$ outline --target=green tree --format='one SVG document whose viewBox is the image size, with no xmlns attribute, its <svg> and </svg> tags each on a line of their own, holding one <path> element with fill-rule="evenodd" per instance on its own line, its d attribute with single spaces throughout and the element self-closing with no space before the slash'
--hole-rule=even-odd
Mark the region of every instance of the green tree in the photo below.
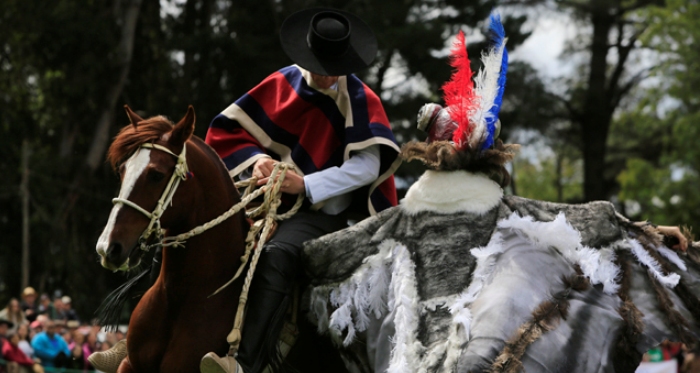
<svg viewBox="0 0 700 373">
<path fill-rule="evenodd" d="M 611 198 L 618 189 L 615 177 L 622 170 L 609 160 L 615 151 L 609 145 L 610 129 L 614 119 L 632 90 L 650 74 L 646 67 L 638 68 L 632 63 L 640 47 L 639 39 L 651 24 L 650 20 L 640 15 L 641 11 L 664 5 L 664 0 L 516 0 L 508 3 L 517 5 L 554 6 L 580 25 L 580 33 L 575 39 L 571 40 L 565 57 L 584 56 L 578 64 L 576 73 L 562 80 L 566 88 L 564 95 L 556 94 L 570 126 L 566 132 L 558 132 L 569 146 L 577 147 L 583 157 L 584 177 L 584 200 L 605 200 Z M 578 59 L 571 58 L 572 63 Z"/>
<path fill-rule="evenodd" d="M 700 130 L 697 124 L 700 120 L 699 86 L 700 82 L 700 52 L 696 47 L 700 41 L 700 26 L 696 23 L 700 13 L 700 3 L 696 1 L 668 0 L 666 8 L 653 10 L 647 14 L 653 25 L 643 40 L 646 46 L 657 51 L 661 61 L 654 77 L 656 84 L 645 90 L 636 110 L 630 115 L 638 132 L 652 138 L 648 143 L 656 142 L 660 153 L 641 159 L 628 160 L 627 169 L 620 177 L 622 188 L 620 199 L 638 202 L 641 206 L 640 217 L 664 224 L 687 224 L 694 227 L 700 225 L 700 199 L 696 196 L 700 172 L 700 154 L 696 145 Z"/>
</svg>

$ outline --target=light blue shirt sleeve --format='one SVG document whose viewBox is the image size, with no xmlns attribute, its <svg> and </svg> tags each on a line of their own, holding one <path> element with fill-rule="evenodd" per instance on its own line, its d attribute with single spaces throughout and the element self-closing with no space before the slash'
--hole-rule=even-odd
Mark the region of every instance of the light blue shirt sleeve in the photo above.
<svg viewBox="0 0 700 373">
<path fill-rule="evenodd" d="M 380 160 L 380 145 L 372 145 L 353 154 L 339 167 L 333 167 L 304 176 L 306 194 L 312 204 L 326 202 L 321 210 L 330 214 L 336 214 L 348 207 L 351 201 L 349 193 L 376 180 L 379 176 Z"/>
</svg>

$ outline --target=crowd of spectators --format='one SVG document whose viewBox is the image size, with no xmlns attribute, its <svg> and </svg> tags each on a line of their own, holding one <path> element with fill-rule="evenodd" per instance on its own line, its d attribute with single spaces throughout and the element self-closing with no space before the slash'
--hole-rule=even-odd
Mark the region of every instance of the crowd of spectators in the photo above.
<svg viewBox="0 0 700 373">
<path fill-rule="evenodd" d="M 94 352 L 107 350 L 118 341 L 125 338 L 123 332 L 106 333 L 98 326 L 83 322 L 72 307 L 71 297 L 57 293 L 52 297 L 47 294 L 38 295 L 34 288 L 26 287 L 21 295 L 21 300 L 13 297 L 0 312 L 0 350 L 5 364 L 0 364 L 0 373 L 40 373 L 60 368 L 86 371 L 94 371 L 87 358 Z"/>
<path fill-rule="evenodd" d="M 700 357 L 697 352 L 700 352 L 697 348 L 693 349 L 688 348 L 685 344 L 678 342 L 673 342 L 666 340 L 659 345 L 651 349 L 644 354 L 642 360 L 643 363 L 652 363 L 652 365 L 643 364 L 644 369 L 638 369 L 636 373 L 645 373 L 649 371 L 655 372 L 653 363 L 657 363 L 660 366 L 664 366 L 664 369 L 659 371 L 674 373 L 700 373 Z"/>
</svg>

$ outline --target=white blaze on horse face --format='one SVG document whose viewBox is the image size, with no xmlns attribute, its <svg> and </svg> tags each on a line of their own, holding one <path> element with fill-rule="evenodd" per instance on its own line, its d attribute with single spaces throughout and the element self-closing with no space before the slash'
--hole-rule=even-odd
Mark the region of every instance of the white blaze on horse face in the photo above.
<svg viewBox="0 0 700 373">
<path fill-rule="evenodd" d="M 118 198 L 122 199 L 128 199 L 139 177 L 147 167 L 150 161 L 150 149 L 140 148 L 135 154 L 131 156 L 125 164 L 125 172 Z M 116 203 L 111 212 L 107 223 L 97 243 L 96 250 L 100 256 L 105 256 L 107 248 L 109 247 L 110 238 L 115 225 L 117 216 L 124 204 Z"/>
</svg>

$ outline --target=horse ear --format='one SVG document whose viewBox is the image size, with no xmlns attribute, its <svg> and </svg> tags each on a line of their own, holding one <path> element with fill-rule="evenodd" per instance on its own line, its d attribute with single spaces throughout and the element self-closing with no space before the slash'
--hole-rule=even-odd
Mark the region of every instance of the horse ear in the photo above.
<svg viewBox="0 0 700 373">
<path fill-rule="evenodd" d="M 136 127 L 138 123 L 144 120 L 143 118 L 142 118 L 131 109 L 128 105 L 124 105 L 124 108 L 130 120 L 131 124 L 135 127 Z"/>
<path fill-rule="evenodd" d="M 190 105 L 185 116 L 176 124 L 174 128 L 170 137 L 170 142 L 180 144 L 184 144 L 192 135 L 194 131 L 195 119 L 195 113 L 192 105 Z"/>
</svg>

